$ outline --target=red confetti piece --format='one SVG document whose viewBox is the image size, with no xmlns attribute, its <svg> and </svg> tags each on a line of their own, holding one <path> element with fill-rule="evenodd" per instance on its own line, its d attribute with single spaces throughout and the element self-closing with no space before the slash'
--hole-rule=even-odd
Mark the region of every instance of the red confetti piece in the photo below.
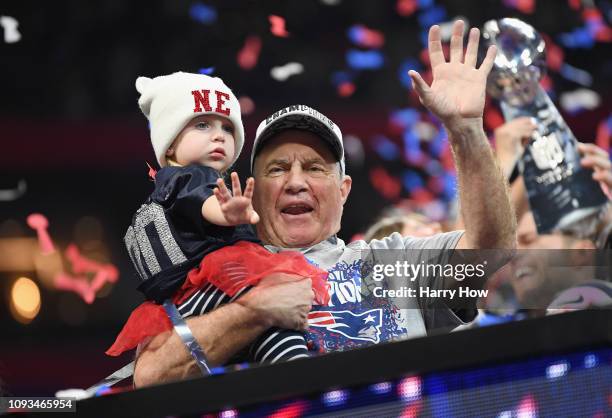
<svg viewBox="0 0 612 418">
<path fill-rule="evenodd" d="M 455 170 L 455 166 L 451 150 L 450 145 L 446 142 L 440 156 L 440 161 L 445 171 L 450 172 L 454 172 Z"/>
<path fill-rule="evenodd" d="M 583 0 L 568 0 L 568 3 L 571 8 L 575 10 L 579 10 L 581 6 L 581 1 Z"/>
<path fill-rule="evenodd" d="M 540 83 L 540 84 L 545 91 L 547 92 L 551 92 L 552 91 L 553 83 L 551 79 L 548 75 L 545 75 L 541 78 Z"/>
<path fill-rule="evenodd" d="M 417 9 L 418 8 L 418 4 L 417 0 L 398 0 L 396 4 L 396 10 L 399 15 L 404 17 L 412 15 Z"/>
<path fill-rule="evenodd" d="M 148 174 L 149 178 L 152 180 L 154 180 L 157 172 L 148 162 L 146 163 L 149 169 Z"/>
<path fill-rule="evenodd" d="M 551 69 L 558 72 L 564 62 L 564 52 L 561 47 L 553 43 L 551 39 L 545 36 L 546 48 L 546 56 L 547 66 Z"/>
<path fill-rule="evenodd" d="M 382 32 L 374 30 L 362 25 L 357 25 L 359 36 L 358 44 L 363 47 L 377 49 L 382 47 L 385 42 L 385 38 Z"/>
<path fill-rule="evenodd" d="M 515 8 L 521 12 L 527 14 L 532 14 L 535 10 L 535 0 L 504 0 L 504 4 L 509 7 Z"/>
<path fill-rule="evenodd" d="M 430 191 L 423 188 L 415 188 L 411 193 L 410 195 L 412 199 L 416 202 L 420 204 L 422 204 L 430 202 L 434 200 L 434 196 Z"/>
<path fill-rule="evenodd" d="M 339 84 L 337 88 L 338 95 L 342 97 L 349 97 L 354 93 L 356 89 L 355 85 L 351 82 L 344 82 L 340 84 Z"/>
<path fill-rule="evenodd" d="M 41 250 L 42 254 L 46 255 L 54 252 L 55 248 L 53 243 L 47 231 L 48 225 L 48 220 L 43 214 L 33 213 L 27 217 L 26 221 L 28 225 L 37 232 L 38 240 Z"/>
<path fill-rule="evenodd" d="M 241 107 L 241 113 L 244 115 L 248 115 L 252 113 L 255 109 L 255 104 L 253 100 L 250 97 L 246 96 L 241 96 L 239 99 L 240 109 Z"/>
<path fill-rule="evenodd" d="M 502 125 L 505 121 L 502 115 L 497 109 L 492 106 L 490 106 L 485 112 L 484 122 L 487 129 L 491 131 Z"/>
<path fill-rule="evenodd" d="M 270 30 L 272 34 L 278 37 L 288 37 L 289 35 L 285 28 L 285 19 L 279 16 L 273 15 L 269 15 L 269 21 L 271 25 Z"/>
<path fill-rule="evenodd" d="M 611 133 L 608 128 L 607 122 L 604 118 L 599 124 L 597 128 L 596 138 L 595 141 L 596 145 L 600 147 L 605 150 L 610 150 L 610 139 Z"/>
<path fill-rule="evenodd" d="M 369 174 L 370 181 L 373 186 L 381 195 L 389 200 L 396 200 L 400 194 L 402 186 L 400 180 L 389 175 L 385 169 L 380 167 L 371 170 Z"/>
<path fill-rule="evenodd" d="M 261 39 L 257 36 L 252 35 L 247 38 L 244 45 L 237 55 L 237 60 L 238 64 L 241 68 L 245 70 L 249 70 L 255 67 L 258 61 L 262 45 Z"/>
</svg>

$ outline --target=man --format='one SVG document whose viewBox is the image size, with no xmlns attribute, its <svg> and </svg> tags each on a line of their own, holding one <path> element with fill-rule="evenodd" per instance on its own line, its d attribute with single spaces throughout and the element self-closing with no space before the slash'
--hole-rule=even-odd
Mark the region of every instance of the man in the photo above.
<svg viewBox="0 0 612 418">
<path fill-rule="evenodd" d="M 512 272 L 510 280 L 517 301 L 522 309 L 529 309 L 530 316 L 539 316 L 552 309 L 558 310 L 566 309 L 582 309 L 592 307 L 612 305 L 612 283 L 610 283 L 610 272 L 609 249 L 597 251 L 595 244 L 592 240 L 558 232 L 546 234 L 538 234 L 532 212 L 528 211 L 521 217 L 517 231 L 519 252 L 511 262 Z"/>
<path fill-rule="evenodd" d="M 347 247 L 335 235 L 340 227 L 343 206 L 350 192 L 352 179 L 344 173 L 343 151 L 340 130 L 326 117 L 305 106 L 293 106 L 283 109 L 260 123 L 251 159 L 255 183 L 254 208 L 262 219 L 257 225 L 258 235 L 271 251 L 293 248 L 300 249 L 306 257 L 330 272 L 332 300 L 330 306 L 318 307 L 310 314 L 309 338 L 315 349 L 326 352 L 410 336 L 424 335 L 428 329 L 441 325 L 454 325 L 473 319 L 474 311 L 454 312 L 448 308 L 429 310 L 429 300 L 414 299 L 409 309 L 395 310 L 390 302 L 381 298 L 359 299 L 360 252 L 371 248 L 400 250 L 406 259 L 414 260 L 409 251 L 419 252 L 424 249 L 473 249 L 488 248 L 513 249 L 515 244 L 515 223 L 502 175 L 497 166 L 482 127 L 486 79 L 496 53 L 494 47 L 490 48 L 481 67 L 476 69 L 479 30 L 471 29 L 464 59 L 463 46 L 463 22 L 457 20 L 453 27 L 449 61 L 445 61 L 440 38 L 440 28 L 434 25 L 429 32 L 429 52 L 434 78 L 431 87 L 414 71 L 410 72 L 414 87 L 424 105 L 443 122 L 447 130 L 456 161 L 465 232 L 453 232 L 428 238 L 402 238 L 398 233 L 369 245 L 362 241 Z M 285 328 L 307 329 L 312 300 L 309 282 L 285 276 L 268 278 L 235 301 L 208 314 L 187 319 L 187 323 L 212 365 L 223 364 L 272 325 Z M 178 379 L 199 374 L 198 369 L 176 334 L 166 333 L 155 337 L 139 354 L 134 379 L 137 386 Z M 458 282 L 436 280 L 435 288 L 456 287 Z M 438 252 L 438 262 L 447 262 L 448 253 Z"/>
</svg>

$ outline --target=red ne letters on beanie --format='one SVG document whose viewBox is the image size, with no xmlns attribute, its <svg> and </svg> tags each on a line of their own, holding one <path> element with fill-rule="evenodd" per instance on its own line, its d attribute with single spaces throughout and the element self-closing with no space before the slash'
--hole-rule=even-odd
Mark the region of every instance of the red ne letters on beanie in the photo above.
<svg viewBox="0 0 612 418">
<path fill-rule="evenodd" d="M 209 97 L 210 93 L 210 90 L 203 89 L 201 90 L 196 90 L 190 91 L 194 99 L 194 113 L 207 112 L 213 112 L 212 108 L 210 105 L 210 101 Z M 230 116 L 230 109 L 222 107 L 226 104 L 226 101 L 230 100 L 230 95 L 227 93 L 215 90 L 216 100 L 216 107 L 214 112 Z"/>
</svg>

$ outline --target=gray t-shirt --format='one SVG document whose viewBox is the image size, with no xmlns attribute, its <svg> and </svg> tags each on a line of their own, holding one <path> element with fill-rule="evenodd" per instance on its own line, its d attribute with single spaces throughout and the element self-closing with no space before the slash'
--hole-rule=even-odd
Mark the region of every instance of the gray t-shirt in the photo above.
<svg viewBox="0 0 612 418">
<path fill-rule="evenodd" d="M 308 340 L 310 349 L 322 352 L 341 351 L 381 342 L 423 336 L 430 330 L 439 327 L 455 327 L 473 319 L 476 313 L 475 306 L 472 312 L 466 311 L 463 318 L 459 318 L 452 310 L 440 305 L 439 299 L 423 297 L 405 298 L 399 303 L 386 297 L 375 297 L 369 286 L 364 281 L 374 264 L 391 260 L 416 264 L 423 262 L 445 264 L 449 259 L 463 232 L 456 231 L 425 238 L 403 237 L 396 232 L 383 240 L 356 241 L 347 245 L 340 239 L 333 237 L 314 246 L 300 250 L 310 262 L 329 272 L 330 300 L 328 306 L 314 306 L 309 316 Z M 427 286 L 431 289 L 443 289 L 442 277 L 419 277 L 414 281 L 388 276 L 384 280 L 403 280 L 411 287 Z M 272 246 L 265 247 L 272 252 L 278 252 L 285 249 Z"/>
</svg>

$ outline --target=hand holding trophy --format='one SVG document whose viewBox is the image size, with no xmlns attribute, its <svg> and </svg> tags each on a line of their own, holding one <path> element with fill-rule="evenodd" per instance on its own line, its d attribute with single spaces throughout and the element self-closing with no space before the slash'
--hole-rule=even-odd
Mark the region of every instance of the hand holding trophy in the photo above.
<svg viewBox="0 0 612 418">
<path fill-rule="evenodd" d="M 539 234 L 557 230 L 572 231 L 585 238 L 596 231 L 599 216 L 608 200 L 597 182 L 593 180 L 590 172 L 581 167 L 578 142 L 549 97 L 539 84 L 539 80 L 545 70 L 544 41 L 533 27 L 515 18 L 506 18 L 499 20 L 492 20 L 485 23 L 483 30 L 484 45 L 497 45 L 498 52 L 487 81 L 487 92 L 499 101 L 504 118 L 508 121 L 527 116 L 533 119 L 537 126 L 517 164 L 523 177 L 530 205 Z"/>
</svg>

